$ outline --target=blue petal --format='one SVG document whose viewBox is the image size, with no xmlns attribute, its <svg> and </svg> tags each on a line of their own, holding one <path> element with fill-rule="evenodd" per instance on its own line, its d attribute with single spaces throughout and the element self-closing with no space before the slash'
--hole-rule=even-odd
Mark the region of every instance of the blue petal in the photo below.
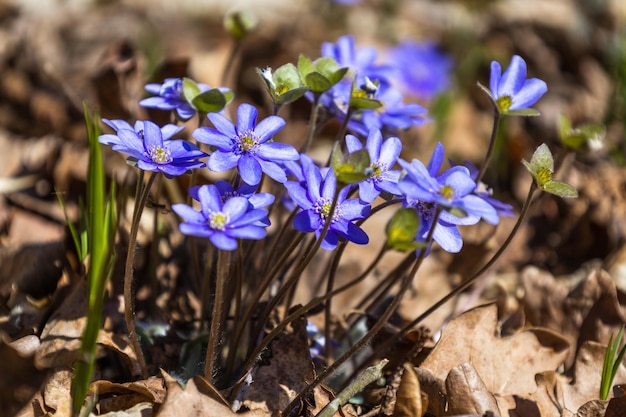
<svg viewBox="0 0 626 417">
<path fill-rule="evenodd" d="M 348 221 L 361 219 L 365 217 L 369 214 L 370 208 L 369 204 L 364 204 L 359 201 L 359 199 L 353 198 L 342 202 L 340 208 L 342 218 L 348 220 Z"/>
<path fill-rule="evenodd" d="M 163 147 L 163 139 L 160 128 L 154 123 L 150 121 L 144 121 L 144 128 L 143 135 L 144 137 L 145 149 L 148 150 L 152 147 Z"/>
<path fill-rule="evenodd" d="M 241 176 L 242 180 L 251 185 L 256 185 L 260 183 L 262 175 L 262 171 L 261 167 L 256 159 L 248 154 L 242 154 L 237 164 L 240 176 Z"/>
<path fill-rule="evenodd" d="M 447 252 L 452 253 L 458 253 L 461 249 L 463 244 L 461 235 L 456 226 L 452 226 L 442 225 L 441 223 L 437 223 L 433 236 L 434 240 L 438 243 L 441 248 Z"/>
<path fill-rule="evenodd" d="M 256 209 L 264 208 L 270 205 L 275 201 L 275 196 L 270 193 L 261 192 L 263 193 L 258 193 L 250 196 L 249 201 L 252 206 Z"/>
<path fill-rule="evenodd" d="M 389 170 L 397 160 L 401 152 L 402 148 L 402 144 L 399 138 L 395 137 L 390 137 L 383 142 L 379 153 L 378 160 L 382 163 L 386 164 Z"/>
<path fill-rule="evenodd" d="M 196 110 L 188 103 L 183 103 L 176 106 L 176 112 L 178 116 L 181 120 L 187 120 L 194 116 L 196 112 Z"/>
<path fill-rule="evenodd" d="M 287 190 L 289 195 L 294 201 L 297 205 L 303 209 L 307 210 L 313 207 L 313 205 L 308 196 L 306 191 L 298 182 L 292 181 L 287 181 L 284 185 Z"/>
<path fill-rule="evenodd" d="M 378 129 L 372 129 L 370 132 L 366 141 L 366 147 L 368 150 L 371 162 L 375 162 L 380 158 L 382 142 L 382 132 Z"/>
<path fill-rule="evenodd" d="M 316 225 L 312 225 L 310 211 L 306 210 L 300 212 L 294 216 L 293 225 L 296 230 L 307 233 L 317 229 Z"/>
<path fill-rule="evenodd" d="M 524 85 L 517 95 L 513 97 L 512 103 L 509 109 L 514 110 L 529 108 L 539 100 L 547 91 L 547 86 L 545 82 L 537 78 L 533 78 L 525 81 Z"/>
<path fill-rule="evenodd" d="M 230 236 L 234 238 L 252 239 L 257 240 L 263 239 L 266 235 L 266 228 L 250 225 L 233 229 L 229 229 L 227 233 Z"/>
<path fill-rule="evenodd" d="M 218 249 L 231 251 L 237 249 L 237 243 L 236 239 L 231 238 L 222 232 L 215 232 L 211 237 L 210 235 L 210 240 Z"/>
<path fill-rule="evenodd" d="M 143 152 L 145 151 L 143 142 L 134 130 L 128 130 L 124 129 L 119 131 L 118 132 L 118 137 L 120 140 L 120 145 L 136 153 L 131 155 L 141 159 L 147 158 L 146 157 Z"/>
<path fill-rule="evenodd" d="M 161 88 L 161 84 L 155 83 L 148 83 L 150 84 L 146 84 L 144 88 L 149 93 L 158 95 L 160 92 Z"/>
<path fill-rule="evenodd" d="M 153 108 L 161 110 L 173 110 L 176 106 L 175 104 L 164 98 L 159 96 L 149 97 L 141 100 L 139 103 L 140 106 L 148 108 Z"/>
<path fill-rule="evenodd" d="M 326 234 L 321 244 L 321 248 L 325 249 L 326 250 L 331 250 L 335 249 L 338 243 L 338 237 L 337 233 L 333 230 L 329 229 Z M 316 233 L 317 239 L 321 235 L 320 231 L 319 229 Z"/>
<path fill-rule="evenodd" d="M 463 202 L 465 209 L 468 213 L 473 214 L 480 217 L 487 222 L 491 224 L 495 225 L 499 223 L 499 217 L 497 212 L 495 208 L 490 204 L 481 198 L 477 196 L 473 195 L 467 195 L 463 200 Z"/>
<path fill-rule="evenodd" d="M 365 202 L 370 203 L 376 199 L 381 192 L 375 188 L 373 180 L 367 180 L 359 183 L 359 198 Z"/>
<path fill-rule="evenodd" d="M 337 186 L 336 178 L 333 172 L 329 171 L 326 176 L 323 183 L 321 193 L 321 197 L 325 199 L 330 200 L 334 199 Z"/>
<path fill-rule="evenodd" d="M 160 128 L 163 140 L 169 140 L 175 135 L 183 130 L 184 130 L 184 126 L 179 126 L 172 124 L 167 124 Z"/>
<path fill-rule="evenodd" d="M 301 156 L 301 160 L 303 167 L 303 171 L 305 178 L 308 190 L 308 194 L 312 201 L 317 201 L 321 197 L 320 192 L 322 177 L 319 169 L 307 155 L 303 154 Z"/>
<path fill-rule="evenodd" d="M 267 210 L 259 209 L 252 209 L 252 210 L 245 212 L 244 215 L 235 221 L 229 222 L 229 228 L 237 228 L 249 225 L 265 219 L 267 218 L 268 214 Z"/>
<path fill-rule="evenodd" d="M 237 166 L 240 157 L 232 152 L 225 152 L 218 150 L 210 155 L 208 162 L 208 168 L 215 172 L 222 172 Z"/>
<path fill-rule="evenodd" d="M 234 197 L 227 200 L 223 205 L 222 211 L 229 215 L 229 220 L 228 224 L 236 222 L 239 218 L 245 214 L 248 209 L 249 205 L 248 200 L 244 197 Z"/>
<path fill-rule="evenodd" d="M 254 130 L 256 124 L 256 120 L 258 115 L 258 110 L 254 106 L 247 103 L 243 103 L 238 107 L 237 116 L 237 133 L 242 134 L 250 130 Z"/>
<path fill-rule="evenodd" d="M 230 138 L 234 138 L 237 134 L 235 127 L 231 121 L 225 117 L 218 113 L 208 113 L 207 117 L 215 127 L 217 131 Z M 198 130 L 203 130 L 207 128 L 200 128 L 196 129 L 193 136 L 197 138 L 195 134 Z"/>
<path fill-rule="evenodd" d="M 300 156 L 297 150 L 293 146 L 286 144 L 274 142 L 266 142 L 260 146 L 258 150 L 257 155 L 266 160 L 271 161 L 279 161 L 298 160 Z"/>
<path fill-rule="evenodd" d="M 220 149 L 225 150 L 231 150 L 233 147 L 233 140 L 234 136 L 229 136 L 225 135 L 222 131 L 211 128 L 206 127 L 202 127 L 195 130 L 192 135 L 198 142 L 204 143 L 210 145 L 215 146 Z"/>
<path fill-rule="evenodd" d="M 431 177 L 436 177 L 440 171 L 444 158 L 445 151 L 442 143 L 438 142 L 429 161 L 427 169 Z"/>
<path fill-rule="evenodd" d="M 398 183 L 398 187 L 401 192 L 408 198 L 413 200 L 417 200 L 425 202 L 434 202 L 438 196 L 430 190 L 426 190 L 420 186 L 420 185 L 409 178 L 405 177 Z"/>
<path fill-rule="evenodd" d="M 271 161 L 261 159 L 257 159 L 257 161 L 260 165 L 263 172 L 271 178 L 279 183 L 283 183 L 287 181 L 287 177 L 285 172 L 283 168 L 279 165 Z"/>
<path fill-rule="evenodd" d="M 124 120 L 111 120 L 103 118 L 102 122 L 106 124 L 112 128 L 117 132 L 119 130 L 123 129 L 134 130 L 133 126 L 132 126 L 127 122 Z"/>
<path fill-rule="evenodd" d="M 222 212 L 222 203 L 218 188 L 213 185 L 204 185 L 199 188 L 198 193 L 200 204 L 201 209 L 204 217 L 208 219 L 211 212 Z"/>
<path fill-rule="evenodd" d="M 167 142 L 171 153 L 171 156 L 174 161 L 178 161 L 201 158 L 202 158 L 208 155 L 197 148 L 197 146 L 189 142 L 182 140 L 171 140 Z"/>
<path fill-rule="evenodd" d="M 369 238 L 365 231 L 358 226 L 352 223 L 348 223 L 348 233 L 344 237 L 349 240 L 357 244 L 361 244 L 361 245 L 369 243 Z"/>
<path fill-rule="evenodd" d="M 498 62 L 494 61 L 491 63 L 490 84 L 490 89 L 495 99 L 500 96 L 499 91 L 499 87 L 501 76 L 501 66 Z"/>
<path fill-rule="evenodd" d="M 512 98 L 520 91 L 526 79 L 526 63 L 520 56 L 514 55 L 509 66 L 502 76 L 498 88 L 498 96 L 496 97 L 508 96 Z"/>
<path fill-rule="evenodd" d="M 262 143 L 266 141 L 276 134 L 278 131 L 284 127 L 286 123 L 285 120 L 278 116 L 269 116 L 261 121 L 253 131 Z"/>
<path fill-rule="evenodd" d="M 363 146 L 360 140 L 356 137 L 352 135 L 348 134 L 345 138 L 347 151 L 350 153 L 353 153 L 363 148 Z"/>
<path fill-rule="evenodd" d="M 191 223 L 203 223 L 207 220 L 201 213 L 189 206 L 185 204 L 172 204 L 172 210 L 181 217 L 185 221 Z"/>
<path fill-rule="evenodd" d="M 179 229 L 183 234 L 188 235 L 209 238 L 216 232 L 209 228 L 205 225 L 194 224 L 184 223 L 179 224 Z"/>
<path fill-rule="evenodd" d="M 450 169 L 443 174 L 442 173 L 442 177 L 444 184 L 449 186 L 453 188 L 455 198 L 460 198 L 472 192 L 476 187 L 476 185 L 465 168 L 457 166 Z M 464 168 L 464 170 L 459 170 L 455 168 Z"/>
</svg>

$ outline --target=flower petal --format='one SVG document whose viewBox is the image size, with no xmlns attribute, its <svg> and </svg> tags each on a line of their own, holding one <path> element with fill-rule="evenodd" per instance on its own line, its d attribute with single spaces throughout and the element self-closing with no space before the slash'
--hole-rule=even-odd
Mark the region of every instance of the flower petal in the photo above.
<svg viewBox="0 0 626 417">
<path fill-rule="evenodd" d="M 539 100 L 547 91 L 547 84 L 543 81 L 537 78 L 533 78 L 525 81 L 523 86 L 516 96 L 513 97 L 512 103 L 509 109 L 514 110 L 529 108 Z"/>
<path fill-rule="evenodd" d="M 229 136 L 225 135 L 222 131 L 211 128 L 205 127 L 200 127 L 193 132 L 192 136 L 199 142 L 210 145 L 215 146 L 220 149 L 225 150 L 233 150 L 233 140 L 234 136 Z"/>
<path fill-rule="evenodd" d="M 461 235 L 456 226 L 450 225 L 445 225 L 440 222 L 436 225 L 433 235 L 434 240 L 438 243 L 441 248 L 447 252 L 452 253 L 458 253 L 461 249 L 463 244 Z"/>
<path fill-rule="evenodd" d="M 500 82 L 502 69 L 501 70 L 501 66 L 498 62 L 494 61 L 491 63 L 490 82 L 490 89 L 494 97 L 499 97 L 499 90 L 498 90 Z"/>
<path fill-rule="evenodd" d="M 210 155 L 207 166 L 211 170 L 215 172 L 222 172 L 235 167 L 237 165 L 240 158 L 239 156 L 231 152 L 224 152 L 220 150 L 217 150 Z"/>
<path fill-rule="evenodd" d="M 206 222 L 206 218 L 202 214 L 202 213 L 185 204 L 172 204 L 172 210 L 182 218 L 185 222 L 192 223 L 197 223 L 201 224 Z"/>
<path fill-rule="evenodd" d="M 520 91 L 526 79 L 526 63 L 520 56 L 514 55 L 509 66 L 502 76 L 498 88 L 498 94 L 496 97 L 508 96 L 512 98 Z"/>
<path fill-rule="evenodd" d="M 237 249 L 237 243 L 236 239 L 229 237 L 225 233 L 221 232 L 215 232 L 211 237 L 210 235 L 210 240 L 218 249 L 231 251 Z"/>
<path fill-rule="evenodd" d="M 298 160 L 300 156 L 297 150 L 293 146 L 286 144 L 275 142 L 266 142 L 260 146 L 258 150 L 257 155 L 266 160 L 271 161 L 279 161 Z"/>
<path fill-rule="evenodd" d="M 261 121 L 254 130 L 255 134 L 259 138 L 261 143 L 266 141 L 275 135 L 278 131 L 284 127 L 286 123 L 285 120 L 278 116 L 269 116 Z"/>
<path fill-rule="evenodd" d="M 261 170 L 267 175 L 274 180 L 280 183 L 283 183 L 287 181 L 287 177 L 285 171 L 281 166 L 274 162 L 262 159 L 257 159 L 257 161 L 261 167 Z"/>
<path fill-rule="evenodd" d="M 218 113 L 208 113 L 207 117 L 215 127 L 217 131 L 230 138 L 234 138 L 237 134 L 234 124 L 230 120 Z M 203 130 L 208 128 L 197 128 L 193 136 L 196 137 L 195 134 L 198 130 Z"/>
<path fill-rule="evenodd" d="M 243 181 L 251 185 L 256 185 L 260 183 L 262 175 L 262 171 L 261 167 L 259 163 L 255 158 L 248 154 L 242 154 L 238 161 L 238 167 L 239 173 Z"/>
<path fill-rule="evenodd" d="M 243 103 L 238 107 L 237 116 L 237 133 L 242 134 L 250 130 L 255 130 L 256 120 L 258 116 L 258 110 L 252 105 L 247 103 Z"/>
</svg>

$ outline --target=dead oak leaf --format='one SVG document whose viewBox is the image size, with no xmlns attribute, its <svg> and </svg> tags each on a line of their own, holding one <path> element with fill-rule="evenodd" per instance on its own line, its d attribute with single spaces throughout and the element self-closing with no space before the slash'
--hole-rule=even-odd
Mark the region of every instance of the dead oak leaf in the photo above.
<svg viewBox="0 0 626 417">
<path fill-rule="evenodd" d="M 470 310 L 454 319 L 444 329 L 441 338 L 433 350 L 423 363 L 422 367 L 429 370 L 440 379 L 445 380 L 451 369 L 464 363 L 470 363 L 483 380 L 488 390 L 495 394 L 503 395 L 526 394 L 536 390 L 535 375 L 543 371 L 555 369 L 562 364 L 567 355 L 569 346 L 568 342 L 556 334 L 544 329 L 534 328 L 521 331 L 510 336 L 498 337 L 497 307 L 494 303 Z"/>
</svg>

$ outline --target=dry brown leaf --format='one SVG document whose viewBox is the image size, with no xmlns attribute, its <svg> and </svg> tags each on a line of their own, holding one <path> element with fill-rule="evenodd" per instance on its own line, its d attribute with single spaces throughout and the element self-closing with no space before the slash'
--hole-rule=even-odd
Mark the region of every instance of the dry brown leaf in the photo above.
<svg viewBox="0 0 626 417">
<path fill-rule="evenodd" d="M 445 381 L 448 398 L 448 406 L 447 415 L 468 414 L 483 414 L 489 411 L 500 414 L 498 405 L 493 395 L 487 388 L 481 378 L 473 367 L 469 363 L 465 363 L 451 369 Z"/>
<path fill-rule="evenodd" d="M 37 369 L 34 363 L 34 357 L 23 357 L 13 348 L 3 343 L 0 343 L 0 388 L 0 409 L 2 413 L 10 416 L 14 415 L 20 410 L 26 410 L 33 397 L 40 389 L 43 384 L 48 372 Z"/>
<path fill-rule="evenodd" d="M 604 417 L 626 417 L 626 397 L 622 397 L 618 398 L 613 398 L 610 400 Z"/>
<path fill-rule="evenodd" d="M 428 397 L 428 406 L 427 411 L 434 415 L 439 416 L 444 415 L 446 407 L 446 388 L 443 380 L 437 377 L 430 371 L 424 368 L 418 367 L 415 370 L 419 379 L 420 388 Z"/>
<path fill-rule="evenodd" d="M 94 381 L 90 386 L 90 391 L 96 395 L 101 413 L 124 410 L 131 408 L 140 403 L 148 402 L 151 404 L 161 404 L 165 398 L 166 392 L 163 379 L 158 377 L 150 377 L 149 379 L 121 384 L 115 383 L 105 380 Z"/>
<path fill-rule="evenodd" d="M 44 390 L 43 395 L 45 406 L 55 411 L 49 415 L 57 417 L 70 417 L 72 414 L 72 408 L 71 385 L 73 373 L 70 369 L 59 369 L 54 372 L 46 384 Z"/>
<path fill-rule="evenodd" d="M 470 363 L 483 380 L 488 390 L 495 394 L 506 395 L 531 393 L 536 390 L 535 375 L 540 372 L 555 369 L 563 363 L 568 351 L 568 343 L 557 335 L 544 329 L 528 329 L 507 337 L 497 338 L 497 307 L 494 303 L 468 311 L 452 320 L 444 329 L 440 340 L 421 366 L 429 370 L 440 379 L 445 379 L 450 369 L 463 363 Z"/>
<path fill-rule="evenodd" d="M 582 405 L 578 410 L 575 417 L 604 417 L 606 409 L 608 405 L 608 401 L 602 401 L 597 399 L 588 402 Z"/>
<path fill-rule="evenodd" d="M 304 321 L 300 320 L 292 324 L 294 329 L 293 333 L 282 332 L 271 344 L 272 355 L 269 366 L 261 366 L 254 376 L 254 380 L 243 396 L 243 405 L 252 410 L 259 410 L 274 413 L 284 409 L 307 384 L 315 378 L 314 366 L 311 360 Z"/>
<path fill-rule="evenodd" d="M 229 407 L 217 401 L 199 390 L 197 386 L 203 383 L 196 384 L 196 378 L 193 378 L 188 381 L 184 390 L 177 381 L 170 377 L 165 377 L 167 393 L 165 400 L 156 415 L 158 417 L 178 417 L 183 416 L 206 417 L 226 417 L 230 416 L 253 417 L 270 417 L 271 413 L 262 412 L 258 410 L 235 414 Z"/>
<path fill-rule="evenodd" d="M 395 407 L 393 411 L 393 417 L 420 417 L 424 415 L 429 403 L 423 404 L 419 378 L 412 364 L 406 362 L 403 366 L 404 369 L 396 395 Z"/>
</svg>

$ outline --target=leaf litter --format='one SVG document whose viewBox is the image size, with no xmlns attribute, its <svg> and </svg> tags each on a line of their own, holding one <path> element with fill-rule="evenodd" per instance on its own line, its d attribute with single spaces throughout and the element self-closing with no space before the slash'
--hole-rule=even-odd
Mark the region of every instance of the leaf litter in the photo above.
<svg viewBox="0 0 626 417">
<path fill-rule="evenodd" d="M 127 39 L 137 39 L 128 27 L 140 27 L 141 18 L 152 18 L 145 9 L 107 8 L 108 17 L 120 31 L 114 40 L 97 27 L 98 13 L 85 12 L 82 26 L 70 15 L 49 20 L 38 35 L 27 29 L 33 17 L 10 2 L 0 3 L 2 19 L 0 63 L 3 73 L 0 119 L 0 179 L 3 187 L 0 193 L 0 364 L 3 377 L 0 388 L 0 410 L 8 416 L 69 416 L 71 367 L 76 359 L 85 318 L 85 284 L 74 276 L 78 265 L 68 265 L 64 218 L 54 198 L 53 185 L 61 186 L 74 213 L 85 186 L 85 146 L 79 101 L 94 97 L 109 117 L 140 117 L 142 110 L 131 105 L 142 90 L 141 70 L 148 64 Z M 626 368 L 620 365 L 610 401 L 597 400 L 603 356 L 610 334 L 615 334 L 626 321 L 624 282 L 626 221 L 624 215 L 624 168 L 598 160 L 582 160 L 571 167 L 582 198 L 567 204 L 544 200 L 520 238 L 529 236 L 528 247 L 521 242 L 485 286 L 513 302 L 507 307 L 482 294 L 464 313 L 441 312 L 427 324 L 439 335 L 411 362 L 405 362 L 387 415 L 402 416 L 424 415 L 577 416 L 624 417 L 626 408 Z M 94 414 L 110 416 L 275 416 L 320 370 L 311 357 L 301 323 L 272 342 L 273 357 L 258 369 L 241 402 L 246 410 L 235 413 L 224 401 L 224 396 L 200 376 L 180 378 L 176 374 L 180 369 L 163 362 L 182 356 L 182 348 L 189 340 L 189 322 L 199 318 L 198 300 L 191 297 L 193 285 L 176 266 L 163 265 L 158 275 L 160 288 L 169 290 L 156 300 L 142 299 L 157 305 L 172 319 L 169 330 L 153 337 L 162 359 L 149 379 L 138 379 L 139 369 L 123 329 L 119 297 L 120 276 L 113 278 L 109 288 L 105 325 L 99 334 L 98 369 L 90 390 L 96 395 Z M 559 98 L 576 114 L 602 120 L 610 109 L 597 104 L 609 102 L 608 76 L 585 45 L 572 43 L 570 54 L 585 56 L 576 74 L 583 82 L 556 86 L 555 90 L 569 91 L 573 99 Z M 469 251 L 460 255 L 457 272 L 448 273 L 443 266 L 449 261 L 445 254 L 434 253 L 426 267 L 429 283 L 418 283 L 414 294 L 436 299 L 455 284 L 455 275 L 476 261 Z M 543 70 L 550 74 L 557 56 L 566 61 L 572 58 L 553 50 L 548 42 L 530 33 L 535 17 L 498 9 L 497 15 L 520 26 L 503 39 L 491 33 L 490 42 L 495 45 L 516 44 L 530 37 L 547 58 Z M 211 70 L 198 65 L 198 61 L 170 57 L 162 70 L 183 76 L 189 67 L 211 79 Z M 252 65 L 260 59 L 254 48 L 263 51 L 262 66 L 292 53 L 288 46 L 277 52 L 260 42 L 245 51 Z M 333 399 L 332 390 L 319 387 L 307 406 L 308 415 L 314 415 Z M 514 130 L 509 157 L 518 162 L 520 149 L 532 149 L 528 135 Z M 459 123 L 467 123 L 467 112 L 476 112 L 470 124 L 480 126 L 480 114 L 464 100 L 457 105 Z M 458 147 L 477 147 L 478 134 L 461 133 Z M 423 308 L 405 302 L 398 320 L 410 320 L 412 312 Z M 612 124 L 607 132 L 609 141 L 623 140 L 623 128 Z M 159 249 L 176 255 L 175 238 L 162 240 Z M 320 28 L 305 34 L 314 46 L 325 38 Z M 348 406 L 336 415 L 365 415 L 364 408 Z M 346 268 L 359 270 L 364 252 L 354 254 Z M 253 96 L 259 92 L 244 78 L 241 93 Z M 122 172 L 123 162 L 110 157 L 110 172 Z M 481 254 L 494 250 L 494 239 L 483 246 L 475 239 Z M 576 34 L 554 25 L 551 30 L 576 40 Z M 214 51 L 203 51 L 202 59 L 224 53 L 217 45 Z M 408 6 L 405 19 L 424 19 L 432 9 L 415 18 Z M 585 13 L 571 2 L 565 2 L 578 17 Z M 533 125 L 545 136 L 551 136 L 550 127 Z M 197 39 L 187 45 L 188 50 L 202 49 Z M 145 255 L 153 243 L 146 238 L 141 250 Z M 514 277 L 514 284 L 504 283 L 505 272 Z M 267 38 L 280 36 L 279 30 L 265 32 Z M 513 171 L 508 179 L 515 189 L 516 175 Z M 378 285 L 375 276 L 364 285 Z M 165 39 L 164 50 L 175 49 Z M 149 267 L 139 259 L 138 270 Z M 186 32 L 181 21 L 172 23 Z M 148 307 L 139 309 L 146 319 Z"/>
</svg>

